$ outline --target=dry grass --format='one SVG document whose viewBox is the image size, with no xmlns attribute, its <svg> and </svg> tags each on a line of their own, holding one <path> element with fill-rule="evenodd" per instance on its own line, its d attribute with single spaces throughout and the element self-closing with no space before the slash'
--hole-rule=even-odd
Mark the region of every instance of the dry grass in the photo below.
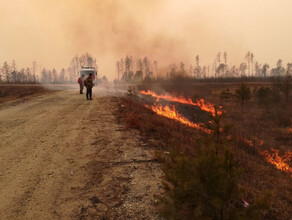
<svg viewBox="0 0 292 220">
<path fill-rule="evenodd" d="M 275 107 L 271 112 L 276 117 L 271 117 L 265 113 L 265 109 L 258 105 L 255 98 L 251 99 L 242 110 L 240 106 L 235 100 L 224 101 L 220 100 L 219 95 L 222 90 L 228 87 L 232 91 L 241 85 L 235 85 L 217 84 L 213 86 L 206 84 L 202 84 L 192 88 L 186 86 L 177 88 L 173 86 L 167 85 L 162 89 L 169 92 L 174 91 L 179 94 L 184 94 L 191 97 L 203 97 L 209 102 L 216 104 L 222 104 L 227 112 L 224 122 L 233 124 L 230 132 L 234 138 L 230 142 L 230 146 L 234 149 L 237 165 L 243 169 L 240 185 L 246 193 L 246 200 L 251 203 L 258 197 L 268 190 L 273 190 L 275 197 L 272 202 L 272 207 L 269 212 L 264 214 L 263 219 L 289 219 L 292 213 L 291 206 L 291 175 L 279 170 L 272 165 L 266 162 L 263 156 L 259 155 L 258 151 L 243 142 L 240 137 L 252 138 L 255 136 L 261 139 L 266 143 L 261 150 L 268 149 L 272 147 L 279 149 L 281 153 L 291 149 L 291 127 L 283 128 L 278 125 L 278 111 L 283 112 L 282 106 Z M 139 129 L 145 140 L 149 140 L 153 147 L 160 150 L 169 151 L 173 147 L 179 148 L 180 150 L 195 154 L 196 140 L 204 134 L 166 118 L 158 116 L 148 109 L 142 104 L 132 99 L 125 98 L 120 101 L 119 106 L 121 118 L 128 128 L 132 128 Z M 284 110 L 285 117 L 291 119 L 291 112 Z M 139 89 L 152 89 L 144 86 Z M 286 108 L 290 108 L 292 104 L 288 104 Z"/>
<path fill-rule="evenodd" d="M 195 138 L 199 136 L 199 134 L 203 135 L 202 133 L 196 132 L 191 128 L 187 126 L 180 124 L 170 119 L 165 118 L 157 115 L 149 109 L 145 107 L 142 103 L 136 102 L 129 98 L 124 98 L 120 100 L 119 107 L 119 113 L 125 124 L 129 128 L 139 129 L 143 135 L 146 141 L 150 140 L 151 144 L 155 149 L 162 150 L 169 150 L 169 145 L 179 144 L 181 147 L 181 149 L 187 150 L 191 153 L 193 153 L 192 147 L 195 146 Z"/>
<path fill-rule="evenodd" d="M 207 84 L 200 83 L 196 84 L 177 85 L 169 84 L 165 84 L 157 86 L 140 86 L 139 89 L 142 90 L 153 89 L 154 91 L 161 92 L 165 91 L 170 93 L 174 93 L 195 99 L 198 98 L 203 98 L 208 102 L 218 105 L 222 105 L 227 113 L 225 118 L 228 123 L 232 124 L 234 128 L 246 138 L 252 138 L 255 136 L 263 140 L 267 149 L 271 147 L 281 150 L 281 154 L 285 151 L 291 150 L 292 146 L 292 136 L 287 134 L 292 127 L 292 99 L 290 96 L 290 101 L 286 102 L 284 101 L 284 97 L 279 97 L 282 99 L 277 103 L 271 103 L 271 107 L 267 111 L 266 107 L 259 104 L 257 99 L 253 93 L 254 89 L 262 86 L 269 87 L 274 86 L 270 83 L 253 83 L 247 84 L 251 89 L 252 97 L 242 108 L 237 100 L 234 96 L 229 100 L 224 100 L 220 99 L 220 94 L 224 89 L 228 88 L 232 94 L 235 94 L 235 90 L 240 87 L 240 83 L 232 84 L 225 83 L 219 84 Z"/>
<path fill-rule="evenodd" d="M 37 95 L 44 94 L 53 91 L 48 90 L 43 87 L 39 85 L 18 85 L 4 84 L 0 84 L 0 103 L 4 103 L 10 101 L 18 100 L 31 97 Z"/>
</svg>

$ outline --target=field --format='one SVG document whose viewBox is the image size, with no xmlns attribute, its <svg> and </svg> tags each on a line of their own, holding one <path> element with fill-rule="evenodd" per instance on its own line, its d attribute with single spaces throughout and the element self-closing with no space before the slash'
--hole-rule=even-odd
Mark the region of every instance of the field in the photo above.
<svg viewBox="0 0 292 220">
<path fill-rule="evenodd" d="M 210 103 L 217 106 L 222 106 L 223 115 L 221 123 L 222 127 L 225 125 L 230 129 L 225 133 L 226 139 L 230 139 L 229 144 L 234 152 L 236 165 L 242 169 L 242 174 L 239 183 L 245 193 L 244 199 L 251 204 L 255 201 L 255 198 L 262 196 L 268 191 L 272 191 L 274 195 L 271 201 L 271 207 L 270 211 L 262 212 L 264 219 L 288 219 L 291 214 L 291 177 L 292 171 L 291 167 L 292 125 L 292 102 L 280 95 L 276 100 L 269 100 L 270 103 L 263 105 L 256 94 L 258 89 L 262 87 L 274 88 L 272 84 L 264 83 L 253 83 L 247 84 L 251 92 L 251 98 L 242 105 L 235 95 L 235 90 L 240 88 L 241 84 L 230 84 L 226 83 L 218 84 L 176 84 L 142 85 L 138 86 L 137 90 L 146 92 L 139 94 L 137 99 L 124 99 L 125 104 L 129 109 L 128 111 L 121 109 L 125 116 L 125 120 L 129 127 L 139 129 L 146 139 L 150 139 L 153 146 L 161 152 L 170 151 L 174 148 L 187 152 L 195 157 L 198 138 L 209 135 L 199 129 L 190 128 L 190 124 L 183 125 L 173 120 L 153 114 L 153 109 L 157 113 L 172 118 L 172 112 L 166 112 L 164 106 L 174 106 L 176 113 L 188 120 L 197 124 L 208 122 L 206 111 L 199 111 L 198 106 L 191 106 L 182 102 L 175 101 L 174 97 L 182 99 L 190 97 L 194 101 L 203 98 L 206 103 Z M 228 98 L 222 98 L 221 92 L 227 89 L 230 94 Z M 155 94 L 150 94 L 149 90 Z"/>
<path fill-rule="evenodd" d="M 50 90 L 43 87 L 39 85 L 22 85 L 16 84 L 12 85 L 6 84 L 0 84 L 0 104 L 3 103 L 5 103 L 13 101 L 24 101 L 25 99 L 33 97 L 37 95 L 45 94 L 50 92 Z"/>
<path fill-rule="evenodd" d="M 170 197 L 176 201 L 176 206 L 169 202 L 166 208 L 163 199 L 170 195 L 164 186 L 167 181 L 175 181 L 178 174 L 184 177 L 197 163 L 187 158 L 199 158 L 200 152 L 209 153 L 205 148 L 212 142 L 217 143 L 219 156 L 224 150 L 219 148 L 226 145 L 234 155 L 234 166 L 239 177 L 236 187 L 240 190 L 240 196 L 228 202 L 228 206 L 245 210 L 243 200 L 251 207 L 257 209 L 263 219 L 289 219 L 291 215 L 291 135 L 291 102 L 286 102 L 281 93 L 279 100 L 263 105 L 253 91 L 263 86 L 272 88 L 273 84 L 247 84 L 251 89 L 251 98 L 242 105 L 235 96 L 235 90 L 240 88 L 241 84 L 155 84 L 136 85 L 136 92 L 126 90 L 127 86 L 116 88 L 99 86 L 93 89 L 93 101 L 88 101 L 80 94 L 76 85 L 0 85 L 0 113 L 1 133 L 0 154 L 5 155 L 0 161 L 1 194 L 0 211 L 1 219 L 33 218 L 42 219 L 160 219 L 159 214 L 171 220 L 175 216 L 179 219 L 196 219 L 187 203 L 193 192 L 193 182 L 200 177 L 196 175 L 186 176 L 189 184 L 184 184 L 182 179 L 176 187 L 191 185 L 187 194 L 178 193 L 176 197 Z M 223 186 L 221 177 L 215 175 L 214 184 L 211 189 L 219 189 Z M 200 174 L 213 177 L 213 173 L 206 171 L 211 167 L 216 168 L 211 160 Z M 221 120 L 217 139 L 215 127 L 217 115 Z M 230 98 L 225 98 L 220 94 L 229 87 Z M 152 93 L 146 94 L 148 90 L 155 92 L 159 99 Z M 176 167 L 174 161 L 179 165 L 183 165 L 184 169 Z M 218 105 L 217 114 L 214 111 L 214 105 Z M 168 112 L 168 118 L 162 115 Z M 185 160 L 189 165 L 181 164 Z M 267 199 L 270 207 L 266 207 Z M 175 189 L 175 184 L 170 188 Z"/>
<path fill-rule="evenodd" d="M 177 86 L 175 85 L 162 85 L 160 89 L 171 94 L 182 95 L 193 99 L 202 98 L 208 102 L 218 106 L 222 106 L 225 112 L 225 119 L 242 134 L 240 135 L 250 139 L 256 137 L 263 140 L 269 146 L 284 152 L 290 150 L 291 152 L 292 140 L 292 104 L 291 100 L 285 102 L 281 96 L 277 102 L 271 101 L 269 106 L 260 105 L 253 91 L 253 93 L 251 98 L 242 108 L 239 102 L 234 96 L 235 90 L 239 88 L 241 84 L 240 83 L 236 84 L 232 84 L 198 84 Z M 263 86 L 268 87 L 272 87 L 271 84 L 251 83 L 253 84 L 248 84 L 252 91 Z M 220 92 L 228 88 L 231 94 L 230 98 L 225 100 L 220 97 Z M 141 86 L 139 90 L 153 89 L 153 88 L 145 86 Z"/>
</svg>

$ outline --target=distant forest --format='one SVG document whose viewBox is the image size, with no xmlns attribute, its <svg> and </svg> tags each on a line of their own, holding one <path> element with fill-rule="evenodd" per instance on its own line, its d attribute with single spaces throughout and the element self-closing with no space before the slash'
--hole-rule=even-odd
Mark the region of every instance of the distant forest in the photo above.
<svg viewBox="0 0 292 220">
<path fill-rule="evenodd" d="M 227 52 L 221 53 L 219 51 L 212 65 L 201 65 L 201 60 L 199 55 L 196 56 L 194 60 L 194 64 L 187 67 L 185 66 L 184 62 L 176 63 L 171 63 L 166 71 L 160 72 L 157 61 L 151 61 L 148 57 L 140 58 L 133 58 L 131 55 L 121 59 L 116 62 L 117 78 L 118 81 L 127 82 L 148 82 L 152 80 L 158 80 L 185 79 L 197 81 L 219 80 L 224 81 L 232 79 L 239 79 L 246 78 L 252 81 L 255 78 L 263 78 L 291 76 L 292 74 L 292 63 L 287 63 L 286 66 L 280 58 L 274 67 L 270 67 L 270 65 L 266 63 L 260 63 L 256 61 L 253 53 L 249 52 L 244 56 L 244 61 L 239 64 L 239 66 L 228 64 L 227 56 Z"/>
<path fill-rule="evenodd" d="M 212 65 L 201 65 L 201 60 L 199 54 L 195 57 L 193 65 L 186 67 L 184 62 L 176 63 L 172 63 L 167 67 L 160 71 L 158 61 L 151 61 L 148 57 L 140 58 L 135 58 L 127 55 L 126 57 L 116 61 L 116 66 L 117 76 L 114 82 L 131 83 L 136 83 L 157 81 L 180 80 L 187 80 L 193 82 L 208 81 L 213 82 L 220 81 L 238 81 L 245 79 L 248 81 L 263 80 L 267 80 L 277 77 L 287 77 L 291 78 L 292 74 L 292 63 L 284 64 L 280 58 L 273 67 L 266 63 L 260 63 L 256 61 L 253 53 L 249 52 L 244 56 L 244 60 L 238 66 L 228 64 L 228 57 L 226 52 L 222 53 L 218 52 Z M 79 75 L 80 68 L 83 66 L 94 66 L 98 72 L 98 67 L 96 59 L 88 53 L 82 55 L 73 57 L 68 67 L 58 71 L 54 68 L 52 69 L 42 68 L 35 62 L 29 67 L 19 69 L 15 61 L 9 62 L 5 61 L 0 68 L 0 83 L 75 83 Z M 107 77 L 103 76 L 101 80 L 107 81 Z"/>
<path fill-rule="evenodd" d="M 77 83 L 77 80 L 80 74 L 80 68 L 83 66 L 93 66 L 98 71 L 97 61 L 88 53 L 85 54 L 80 56 L 76 55 L 71 61 L 69 67 L 63 68 L 58 72 L 55 68 L 51 69 L 44 68 L 40 68 L 36 62 L 33 62 L 31 67 L 29 67 L 18 69 L 15 61 L 14 60 L 10 63 L 4 62 L 0 70 L 0 83 L 26 83 L 30 84 L 39 83 Z"/>
</svg>

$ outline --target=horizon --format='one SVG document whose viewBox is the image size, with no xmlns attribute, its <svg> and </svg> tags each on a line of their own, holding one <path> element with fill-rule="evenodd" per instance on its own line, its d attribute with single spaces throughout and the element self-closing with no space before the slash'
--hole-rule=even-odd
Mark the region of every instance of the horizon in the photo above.
<svg viewBox="0 0 292 220">
<path fill-rule="evenodd" d="M 53 1 L 17 0 L 13 2 L 0 2 L 0 28 L 2 33 L 0 37 L 0 63 L 1 67 L 5 61 L 10 62 L 15 59 L 18 68 L 30 66 L 34 60 L 40 65 L 48 69 L 56 68 L 58 71 L 69 66 L 71 60 L 76 54 L 80 55 L 89 52 L 97 61 L 101 76 L 105 75 L 110 81 L 116 77 L 116 61 L 127 55 L 131 55 L 136 58 L 148 57 L 152 60 L 157 60 L 161 69 L 168 67 L 170 63 L 183 61 L 187 67 L 195 62 L 195 56 L 200 55 L 202 65 L 212 65 L 218 53 L 228 52 L 227 64 L 239 65 L 248 51 L 253 52 L 257 61 L 275 66 L 278 60 L 282 59 L 284 64 L 292 61 L 291 57 L 292 43 L 289 37 L 292 32 L 292 15 L 288 12 L 292 6 L 292 2 L 287 0 L 277 1 L 250 0 L 246 1 L 212 0 L 181 1 L 177 0 L 123 1 L 109 0 L 105 2 L 100 0 L 88 0 L 81 2 L 74 0 Z"/>
</svg>

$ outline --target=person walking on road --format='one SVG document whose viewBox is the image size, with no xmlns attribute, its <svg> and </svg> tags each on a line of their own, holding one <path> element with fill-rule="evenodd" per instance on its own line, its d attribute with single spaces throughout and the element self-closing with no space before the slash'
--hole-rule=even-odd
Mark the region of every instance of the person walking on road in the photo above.
<svg viewBox="0 0 292 220">
<path fill-rule="evenodd" d="M 92 100 L 92 87 L 94 86 L 91 72 L 84 82 L 85 85 L 87 90 L 86 93 L 87 100 Z"/>
<path fill-rule="evenodd" d="M 78 83 L 80 87 L 80 94 L 83 94 L 84 84 L 84 75 L 82 75 L 82 76 L 78 78 Z"/>
</svg>

